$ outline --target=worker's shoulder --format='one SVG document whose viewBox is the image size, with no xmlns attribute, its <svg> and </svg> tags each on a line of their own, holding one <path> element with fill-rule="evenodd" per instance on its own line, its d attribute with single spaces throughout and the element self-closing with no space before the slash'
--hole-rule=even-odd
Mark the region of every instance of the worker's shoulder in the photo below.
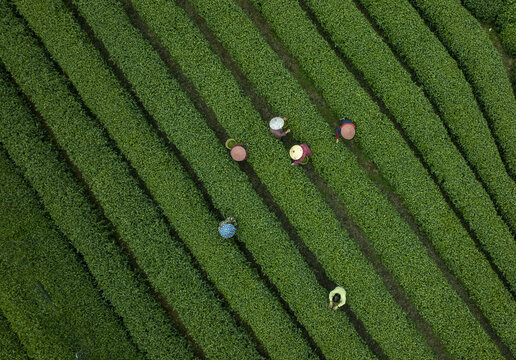
<svg viewBox="0 0 516 360">
<path fill-rule="evenodd" d="M 346 293 L 346 291 L 342 286 L 338 286 L 333 290 L 336 292 Z"/>
</svg>

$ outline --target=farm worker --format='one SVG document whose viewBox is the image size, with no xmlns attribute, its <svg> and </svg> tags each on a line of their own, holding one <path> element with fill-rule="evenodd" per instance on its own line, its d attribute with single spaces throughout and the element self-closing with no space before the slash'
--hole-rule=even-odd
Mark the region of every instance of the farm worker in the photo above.
<svg viewBox="0 0 516 360">
<path fill-rule="evenodd" d="M 230 152 L 232 158 L 236 161 L 242 161 L 246 159 L 248 155 L 248 152 L 246 144 L 242 143 L 236 143 L 231 147 Z"/>
<path fill-rule="evenodd" d="M 271 119 L 269 123 L 270 127 L 270 131 L 278 140 L 285 141 L 285 137 L 290 131 L 290 129 L 284 130 L 283 129 L 286 119 L 285 117 L 275 117 Z"/>
<path fill-rule="evenodd" d="M 337 286 L 336 288 L 329 293 L 329 303 L 328 308 L 333 308 L 334 311 L 345 304 L 346 302 L 346 292 L 344 288 L 340 286 Z"/>
<path fill-rule="evenodd" d="M 311 151 L 307 144 L 302 143 L 304 144 L 296 145 L 292 146 L 289 153 L 291 158 L 296 161 L 290 164 L 292 165 L 297 165 L 303 163 L 303 160 L 311 155 Z"/>
<path fill-rule="evenodd" d="M 218 229 L 220 235 L 224 238 L 230 238 L 234 236 L 236 232 L 237 224 L 235 218 L 230 216 L 225 220 L 221 222 L 220 223 Z"/>
<path fill-rule="evenodd" d="M 338 144 L 339 140 L 339 134 L 345 139 L 350 140 L 354 137 L 355 133 L 355 126 L 354 122 L 346 118 L 343 118 L 338 128 L 336 128 L 336 141 Z"/>
</svg>

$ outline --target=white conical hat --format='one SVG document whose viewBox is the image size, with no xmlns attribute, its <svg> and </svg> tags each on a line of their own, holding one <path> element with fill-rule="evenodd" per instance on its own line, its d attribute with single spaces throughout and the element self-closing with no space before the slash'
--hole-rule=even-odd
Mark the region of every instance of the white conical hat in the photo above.
<svg viewBox="0 0 516 360">
<path fill-rule="evenodd" d="M 302 157 L 303 153 L 303 148 L 299 145 L 296 145 L 292 146 L 289 152 L 290 156 L 293 160 L 298 160 Z"/>
<path fill-rule="evenodd" d="M 276 130 L 282 129 L 284 125 L 284 119 L 280 117 L 275 117 L 271 119 L 269 124 L 271 129 Z"/>
</svg>

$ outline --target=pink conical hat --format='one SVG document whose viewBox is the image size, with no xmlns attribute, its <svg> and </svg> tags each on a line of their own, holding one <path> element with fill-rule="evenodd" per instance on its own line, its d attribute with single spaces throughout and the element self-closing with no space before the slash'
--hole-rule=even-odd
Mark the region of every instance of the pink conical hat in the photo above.
<svg viewBox="0 0 516 360">
<path fill-rule="evenodd" d="M 354 137 L 355 133 L 355 126 L 352 124 L 344 124 L 341 129 L 341 134 L 344 139 L 350 140 Z"/>
</svg>

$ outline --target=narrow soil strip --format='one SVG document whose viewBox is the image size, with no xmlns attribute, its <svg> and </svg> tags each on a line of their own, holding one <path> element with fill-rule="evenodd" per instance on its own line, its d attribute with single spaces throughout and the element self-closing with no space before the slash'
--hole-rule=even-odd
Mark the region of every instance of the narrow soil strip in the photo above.
<svg viewBox="0 0 516 360">
<path fill-rule="evenodd" d="M 145 23 L 130 4 L 123 4 L 133 24 L 151 44 L 158 53 L 170 71 L 178 81 L 183 89 L 187 88 L 187 93 L 196 92 L 195 87 L 182 73 L 178 65 L 171 58 L 170 54 L 160 45 L 152 31 Z M 215 207 L 212 199 L 202 182 L 197 175 L 188 162 L 173 143 L 171 143 L 166 134 L 160 130 L 156 120 L 148 112 L 133 91 L 129 89 L 148 121 L 157 133 L 164 141 L 167 147 L 178 159 L 181 164 L 201 193 L 210 211 L 218 218 L 222 219 L 223 217 L 220 211 Z M 261 279 L 267 287 L 277 298 L 295 325 L 299 328 L 305 339 L 314 351 L 321 359 L 325 358 L 321 351 L 302 324 L 300 324 L 292 310 L 286 301 L 282 298 L 278 289 L 263 272 L 262 268 L 256 261 L 253 256 L 244 243 L 235 237 L 236 244 L 247 260 L 256 271 Z M 223 139 L 227 139 L 228 135 L 222 127 L 218 126 L 216 129 L 212 127 L 221 143 L 225 143 Z M 113 63 L 114 72 L 122 83 L 130 87 L 130 84 L 120 70 Z M 202 108 L 202 114 L 210 113 L 215 118 L 213 112 L 207 107 L 205 103 L 200 104 L 193 102 L 197 109 Z M 107 52 L 103 56 L 109 60 Z M 258 345 L 263 348 L 265 353 L 262 343 Z M 243 163 L 238 164 L 242 167 Z"/>
<path fill-rule="evenodd" d="M 366 9 L 362 6 L 358 0 L 352 0 L 357 8 L 367 20 L 376 33 L 388 47 L 398 62 L 410 76 L 412 80 L 423 92 L 428 101 L 431 105 L 434 113 L 440 118 L 442 124 L 446 130 L 448 136 L 451 140 L 452 143 L 464 160 L 474 175 L 475 179 L 480 183 L 493 204 L 498 216 L 507 224 L 509 224 L 507 217 L 503 215 L 492 194 L 481 177 L 479 175 L 475 167 L 471 164 L 462 147 L 457 141 L 457 137 L 452 134 L 446 121 L 442 121 L 443 117 L 437 106 L 428 93 L 426 87 L 417 80 L 417 76 L 413 70 L 402 59 L 388 40 L 382 31 L 370 16 Z M 505 162 L 502 161 L 507 172 L 507 168 Z M 509 228 L 513 236 L 515 235 L 510 227 Z M 498 150 L 501 159 L 500 151 L 498 146 Z M 437 184 L 441 189 L 441 186 L 438 182 Z M 456 213 L 461 216 L 463 216 L 456 212 Z"/>
<path fill-rule="evenodd" d="M 504 161 L 504 153 L 496 135 L 495 134 L 492 123 L 489 119 L 491 119 L 486 112 L 485 108 L 479 98 L 480 97 L 475 90 L 469 78 L 460 65 L 457 57 L 449 50 L 447 46 L 443 42 L 443 46 L 446 50 L 449 55 L 457 64 L 459 69 L 463 74 L 465 79 L 469 83 L 478 106 L 482 113 L 486 121 L 496 145 L 501 158 L 506 170 L 506 171 L 513 180 L 516 181 L 516 175 L 511 172 L 508 167 L 506 161 Z M 441 39 L 436 32 L 434 27 L 431 24 L 424 16 L 424 15 L 417 7 L 412 4 L 411 0 L 407 0 L 410 4 L 419 15 L 425 24 L 439 41 L 442 43 Z M 513 83 L 513 89 L 516 94 L 516 90 Z M 509 79 L 511 78 L 509 75 Z"/>
<path fill-rule="evenodd" d="M 206 24 L 187 1 L 177 1 L 178 5 L 182 7 L 189 16 L 196 24 L 207 39 L 213 52 L 220 56 L 223 62 L 235 77 L 246 93 L 253 101 L 255 107 L 264 119 L 269 119 L 273 113 L 264 99 L 257 94 L 238 67 L 233 61 L 231 57 L 218 41 Z M 184 75 L 177 64 L 173 62 L 167 50 L 159 44 L 152 32 L 145 34 L 148 28 L 137 26 L 151 43 L 171 72 L 177 79 L 196 107 L 204 116 L 209 126 L 215 133 L 222 145 L 228 137 L 223 127 L 219 124 L 213 111 L 204 101 L 192 83 Z M 297 234 L 292 232 L 293 227 L 288 221 L 285 215 L 274 201 L 264 185 L 248 163 L 239 163 L 241 170 L 248 176 L 249 180 L 268 206 L 280 220 L 284 228 L 297 245 L 301 253 L 316 275 L 321 285 L 328 290 L 333 289 L 334 283 L 329 280 L 322 267 L 302 242 Z M 368 334 L 360 320 L 349 316 L 349 309 L 348 317 L 361 337 L 379 358 L 386 358 L 383 352 L 374 339 Z M 311 338 L 310 341 L 321 358 L 323 358 L 322 353 Z M 139 22 L 143 22 L 140 17 Z"/>
<path fill-rule="evenodd" d="M 442 187 L 436 177 L 428 166 L 423 160 L 422 156 L 416 147 L 408 137 L 402 127 L 398 124 L 381 99 L 378 98 L 365 80 L 362 74 L 355 68 L 351 64 L 348 58 L 337 49 L 331 38 L 325 31 L 317 19 L 305 5 L 301 5 L 309 17 L 316 26 L 319 32 L 328 43 L 332 49 L 341 60 L 349 71 L 352 73 L 364 89 L 377 104 L 381 112 L 387 116 L 401 135 L 419 161 L 425 168 L 450 208 L 452 209 L 469 235 L 473 240 L 477 248 L 484 256 L 492 269 L 497 275 L 511 295 L 516 301 L 516 295 L 511 289 L 508 282 L 503 274 L 497 267 L 489 253 L 487 253 L 475 234 L 471 229 L 469 225 Z M 385 193 L 388 198 L 393 200 L 399 198 L 395 196 Z M 401 216 L 411 213 L 407 210 L 400 213 Z M 387 190 L 387 187 L 383 187 L 376 185 L 383 191 Z M 397 208 L 402 207 L 401 203 L 393 205 Z M 409 224 L 411 223 L 404 218 Z"/>
<path fill-rule="evenodd" d="M 107 225 L 119 246 L 122 248 L 127 256 L 130 267 L 133 272 L 142 279 L 145 285 L 150 291 L 155 299 L 163 308 L 169 316 L 174 326 L 180 330 L 190 343 L 195 354 L 202 359 L 207 359 L 202 349 L 191 336 L 184 325 L 181 321 L 176 310 L 168 303 L 163 295 L 153 287 L 146 274 L 138 264 L 136 257 L 126 242 L 122 238 L 111 221 L 106 215 L 102 206 L 96 197 L 77 166 L 72 162 L 67 153 L 60 145 L 55 135 L 35 106 L 25 93 L 20 90 L 19 93 L 23 96 L 26 102 L 29 106 L 33 114 L 40 122 L 53 144 L 58 150 L 61 157 L 85 189 L 90 201 L 98 211 L 102 219 Z M 53 60 L 44 47 L 40 38 L 33 34 L 34 37 L 45 50 L 47 58 L 51 61 L 56 70 L 67 79 L 68 86 L 76 98 L 80 101 L 83 108 L 89 116 L 95 119 L 94 115 L 90 111 L 82 102 L 75 89 L 57 63 Z M 12 81 L 19 87 L 15 80 L 11 77 Z M 130 332 L 126 330 L 129 336 Z"/>
<path fill-rule="evenodd" d="M 509 349 L 501 340 L 492 327 L 489 321 L 482 313 L 476 304 L 472 301 L 464 287 L 447 266 L 440 258 L 428 238 L 419 229 L 415 221 L 399 196 L 389 191 L 385 192 L 385 187 L 377 184 L 378 188 L 384 192 L 403 218 L 412 228 L 421 241 L 425 246 L 429 255 L 437 265 L 454 290 L 456 291 L 480 324 L 496 344 L 504 356 L 510 353 Z M 380 109 L 393 123 L 413 152 L 423 165 L 431 177 L 435 184 L 439 183 L 428 167 L 422 160 L 421 155 L 394 119 L 381 100 L 375 96 L 371 88 L 368 86 L 360 72 L 352 66 L 350 61 L 338 50 L 328 34 L 324 31 L 317 19 L 306 6 L 302 4 L 303 8 L 320 33 L 350 72 L 352 72 L 357 80 L 371 97 L 378 105 Z M 485 252 L 464 219 L 459 214 L 452 202 L 439 186 L 442 195 L 450 207 L 456 214 L 467 231 L 474 241 L 478 250 L 485 255 L 487 260 L 506 288 L 510 289 L 507 282 L 501 273 L 494 264 L 491 258 Z M 512 297 L 516 299 L 515 294 L 511 292 Z M 391 201 L 398 199 L 398 201 Z"/>
<path fill-rule="evenodd" d="M 441 342 L 433 332 L 428 324 L 419 314 L 416 308 L 406 296 L 403 290 L 383 264 L 367 237 L 363 232 L 353 221 L 349 215 L 346 208 L 323 179 L 319 177 L 310 164 L 306 167 L 306 172 L 311 181 L 315 184 L 327 203 L 337 216 L 343 228 L 347 230 L 351 237 L 357 244 L 370 263 L 374 266 L 375 270 L 381 277 L 385 285 L 393 297 L 416 325 L 417 329 L 425 338 L 435 353 L 441 358 L 448 358 Z M 297 79 L 302 78 L 301 84 L 307 93 L 318 92 L 305 75 L 298 76 L 300 66 L 295 59 L 291 56 L 286 48 L 276 36 L 273 31 L 261 15 L 248 0 L 237 0 L 237 2 L 259 29 L 270 46 L 276 51 L 287 67 Z M 381 178 L 376 167 L 354 144 L 350 149 L 362 160 L 361 165 L 377 185 L 385 192 L 385 185 L 381 185 L 386 181 Z M 323 101 L 318 105 L 329 109 L 328 105 Z M 403 204 L 400 199 L 391 198 L 388 200 L 397 200 L 399 205 Z M 305 82 L 310 83 L 309 87 L 305 86 Z M 308 96 L 315 99 L 320 96 Z M 331 110 L 321 112 L 328 114 Z M 337 117 L 330 117 L 333 121 Z"/>
</svg>

